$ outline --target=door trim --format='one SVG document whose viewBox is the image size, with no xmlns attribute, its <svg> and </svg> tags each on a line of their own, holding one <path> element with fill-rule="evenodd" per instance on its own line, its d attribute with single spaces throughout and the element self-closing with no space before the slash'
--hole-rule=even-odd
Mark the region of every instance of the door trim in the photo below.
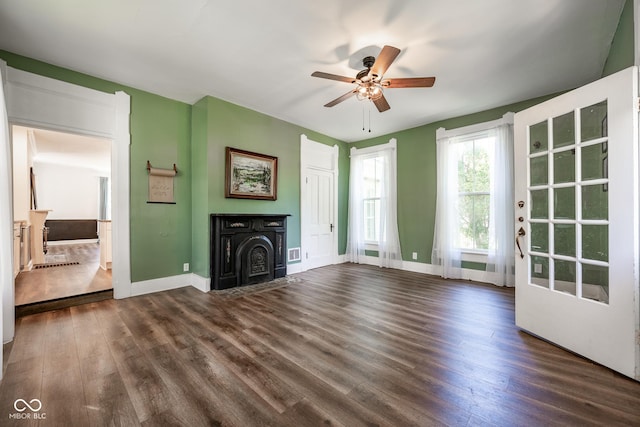
<svg viewBox="0 0 640 427">
<path fill-rule="evenodd" d="M 334 231 L 332 235 L 332 264 L 338 263 L 338 237 L 339 233 L 338 214 L 338 207 L 339 145 L 330 146 L 311 140 L 305 134 L 301 134 L 301 140 L 300 196 L 301 228 L 301 256 L 300 271 L 305 271 L 309 269 L 309 263 L 303 255 L 308 242 L 308 227 L 306 219 L 308 216 L 308 206 L 306 206 L 306 197 L 307 195 L 305 178 L 309 169 L 321 170 L 333 174 L 333 217 Z M 332 159 L 328 162 L 322 161 L 322 157 Z M 324 154 L 324 156 L 317 156 L 318 153 Z"/>
<path fill-rule="evenodd" d="M 0 65 L 5 79 L 6 103 L 9 125 L 20 125 L 106 138 L 111 139 L 112 201 L 113 245 L 119 249 L 113 253 L 113 266 L 112 275 L 114 298 L 125 298 L 131 295 L 130 254 L 129 170 L 130 158 L 129 148 L 130 142 L 129 120 L 130 112 L 130 96 L 122 91 L 111 94 L 27 72 L 7 66 L 6 62 L 0 60 Z M 12 341 L 15 330 L 15 299 L 13 288 L 10 293 L 4 293 L 2 302 L 4 323 L 3 328 L 3 342 Z M 14 287 L 13 279 L 9 286 Z"/>
</svg>

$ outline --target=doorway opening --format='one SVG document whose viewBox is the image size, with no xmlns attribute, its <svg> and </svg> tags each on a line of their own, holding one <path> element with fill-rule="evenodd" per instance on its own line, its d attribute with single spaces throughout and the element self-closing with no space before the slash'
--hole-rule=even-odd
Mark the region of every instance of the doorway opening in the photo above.
<svg viewBox="0 0 640 427">
<path fill-rule="evenodd" d="M 14 125 L 11 129 L 13 153 L 14 270 L 16 311 L 19 315 L 113 297 L 111 266 L 111 140 L 107 139 Z"/>
</svg>

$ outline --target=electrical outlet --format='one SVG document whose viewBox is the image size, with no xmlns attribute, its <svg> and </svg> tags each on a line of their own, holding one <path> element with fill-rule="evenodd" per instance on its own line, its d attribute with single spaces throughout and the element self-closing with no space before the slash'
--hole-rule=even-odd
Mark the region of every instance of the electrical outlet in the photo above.
<svg viewBox="0 0 640 427">
<path fill-rule="evenodd" d="M 189 263 L 184 263 L 183 266 L 183 270 L 184 272 L 188 272 L 190 267 Z"/>
<path fill-rule="evenodd" d="M 413 252 L 412 254 L 412 258 L 413 260 L 417 260 L 418 259 L 418 255 L 417 252 Z"/>
<path fill-rule="evenodd" d="M 534 273 L 537 274 L 542 274 L 542 264 L 534 264 Z"/>
</svg>

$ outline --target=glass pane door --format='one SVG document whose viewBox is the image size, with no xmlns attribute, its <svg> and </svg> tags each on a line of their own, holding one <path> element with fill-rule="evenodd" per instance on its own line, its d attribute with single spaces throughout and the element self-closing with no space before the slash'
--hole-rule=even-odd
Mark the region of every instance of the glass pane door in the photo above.
<svg viewBox="0 0 640 427">
<path fill-rule="evenodd" d="M 516 273 L 516 323 L 520 328 L 633 378 L 640 379 L 639 305 L 640 297 L 640 208 L 638 160 L 638 69 L 632 67 L 515 114 L 514 118 L 515 212 L 516 226 L 514 233 L 517 242 Z"/>
<path fill-rule="evenodd" d="M 529 127 L 528 144 L 529 251 L 531 283 L 557 292 L 561 292 L 580 298 L 586 298 L 607 304 L 609 299 L 608 274 L 608 134 L 607 99 L 534 124 Z"/>
</svg>

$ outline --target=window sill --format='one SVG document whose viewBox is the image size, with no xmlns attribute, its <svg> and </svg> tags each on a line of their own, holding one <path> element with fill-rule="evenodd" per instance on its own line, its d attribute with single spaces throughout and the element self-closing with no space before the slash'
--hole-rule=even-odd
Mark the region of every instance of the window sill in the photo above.
<svg viewBox="0 0 640 427">
<path fill-rule="evenodd" d="M 379 246 L 378 243 L 373 243 L 365 242 L 365 250 L 368 251 L 377 251 L 379 250 Z"/>
<path fill-rule="evenodd" d="M 487 263 L 488 253 L 483 251 L 461 250 L 461 259 L 462 261 L 478 263 Z"/>
</svg>

